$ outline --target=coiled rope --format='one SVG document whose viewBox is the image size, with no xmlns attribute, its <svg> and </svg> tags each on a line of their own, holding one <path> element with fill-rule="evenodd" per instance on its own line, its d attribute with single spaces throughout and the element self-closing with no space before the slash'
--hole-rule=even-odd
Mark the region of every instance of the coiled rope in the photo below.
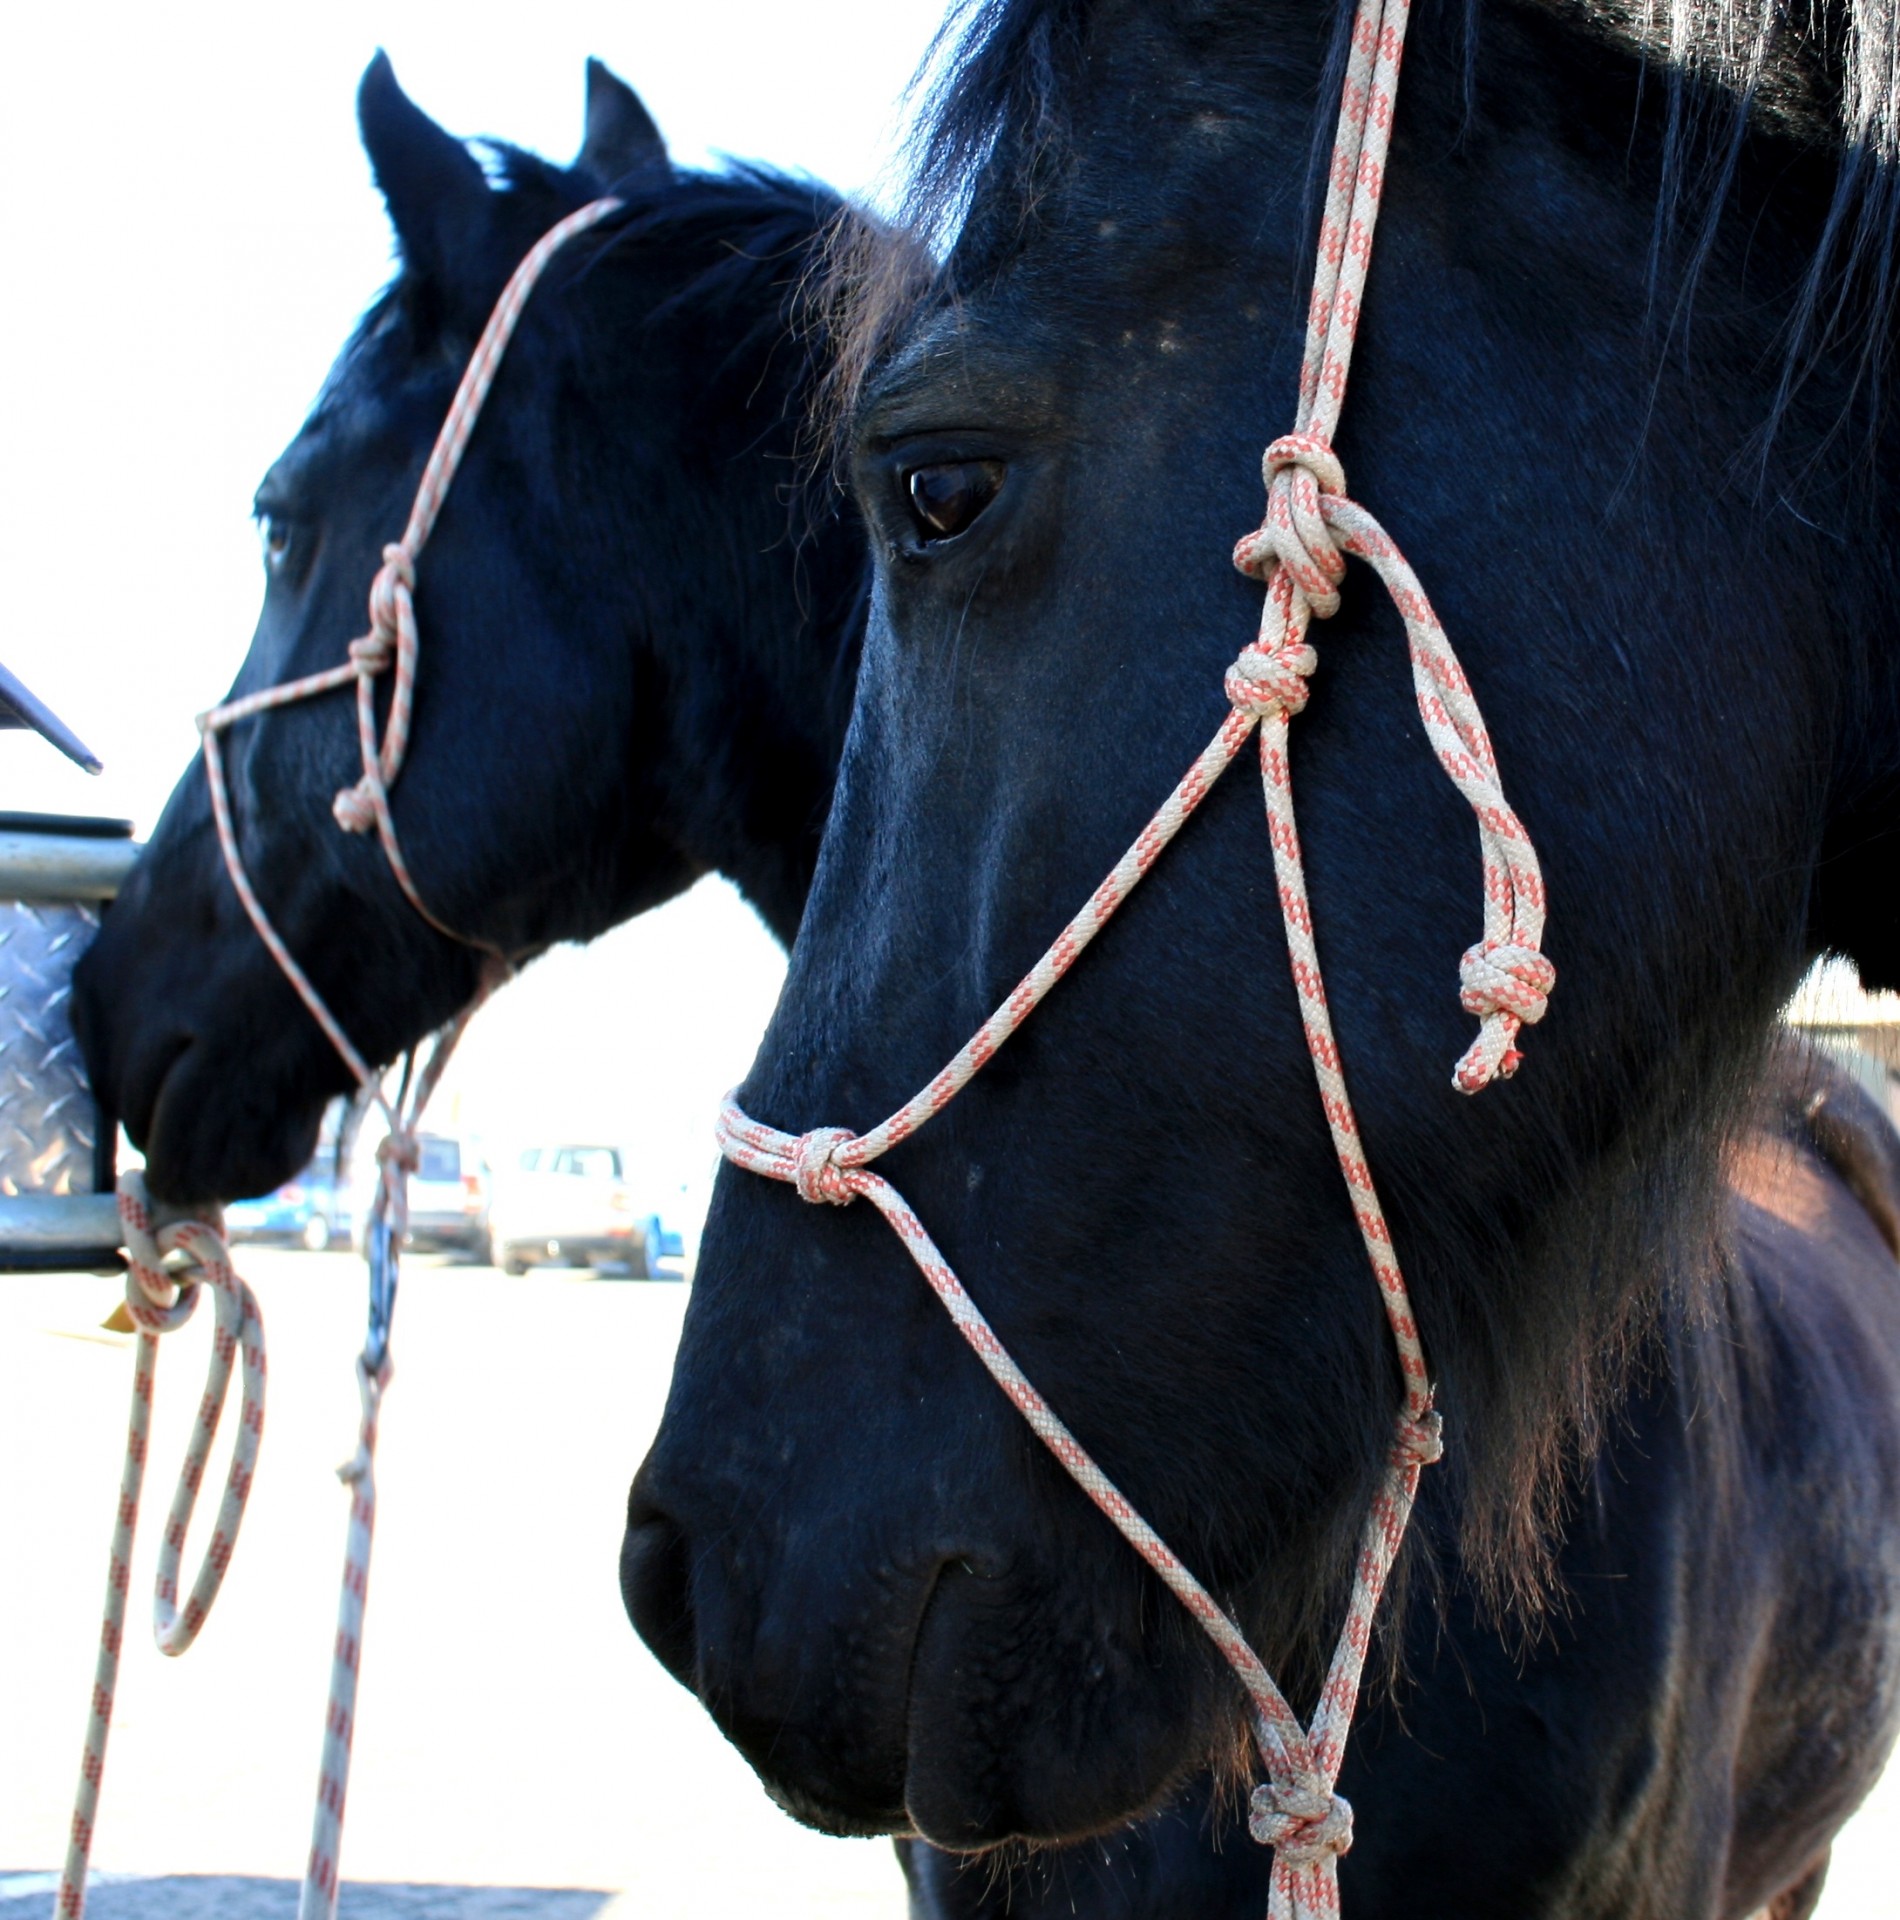
<svg viewBox="0 0 1900 1920">
<path fill-rule="evenodd" d="M 407 1212 L 407 1178 L 417 1165 L 416 1127 L 466 1024 L 513 967 L 498 947 L 450 928 L 430 910 L 417 888 L 396 834 L 388 797 L 408 750 L 419 636 L 413 599 L 418 557 L 430 536 L 529 296 L 557 251 L 623 204 L 606 196 L 571 213 L 542 236 L 514 270 L 483 329 L 424 468 L 402 538 L 388 546 L 369 593 L 369 631 L 350 643 L 347 663 L 215 707 L 198 718 L 214 822 L 227 874 L 251 924 L 300 999 L 387 1124 L 366 1237 L 371 1289 L 368 1338 L 356 1365 L 361 1411 L 356 1451 L 338 1473 L 352 1496 L 311 1845 L 299 1902 L 299 1920 L 334 1920 L 376 1500 L 374 1464 L 381 1400 L 392 1377 L 389 1340 Z M 394 1102 L 270 921 L 246 869 L 227 787 L 219 736 L 242 719 L 354 684 L 362 776 L 335 796 L 332 815 L 345 832 L 375 830 L 392 872 L 413 909 L 436 931 L 487 955 L 474 999 L 433 1038 L 421 1062 L 409 1055 Z M 132 1547 L 146 1457 L 157 1339 L 190 1317 L 200 1284 L 212 1285 L 219 1303 L 210 1374 L 161 1552 L 154 1626 L 161 1652 L 181 1654 L 196 1636 L 223 1579 L 250 1489 L 264 1409 L 264 1340 L 256 1299 L 232 1269 L 220 1219 L 214 1214 L 157 1226 L 139 1174 L 121 1179 L 119 1204 L 128 1250 L 127 1308 L 139 1332 L 125 1466 L 113 1539 L 99 1655 L 66 1863 L 56 1902 L 57 1920 L 81 1920 L 116 1682 Z M 176 1610 L 177 1563 L 237 1353 L 244 1359 L 240 1430 L 213 1539 L 183 1612 Z M 394 668 L 389 715 L 378 739 L 375 681 Z M 169 1253 L 186 1261 L 175 1275 L 162 1264 Z"/>
<path fill-rule="evenodd" d="M 137 1335 L 128 1431 L 90 1709 L 67 1854 L 54 1909 L 60 1920 L 77 1920 L 84 1910 L 87 1868 L 96 1822 L 130 1586 L 130 1562 L 147 1459 L 159 1340 L 192 1318 L 204 1287 L 213 1291 L 216 1315 L 205 1387 L 181 1468 L 160 1552 L 154 1603 L 154 1634 L 160 1652 L 176 1657 L 192 1646 L 221 1586 L 241 1524 L 263 1430 L 266 1366 L 263 1328 L 253 1293 L 231 1266 L 218 1217 L 180 1219 L 158 1227 L 139 1173 L 127 1173 L 119 1181 L 118 1208 L 127 1251 L 126 1308 Z M 239 1427 L 213 1532 L 184 1607 L 178 1605 L 179 1576 L 185 1538 L 223 1411 L 234 1366 L 242 1361 Z"/>
<path fill-rule="evenodd" d="M 1374 567 L 1405 624 L 1419 710 L 1436 757 L 1476 814 L 1483 865 L 1483 936 L 1461 962 L 1460 1001 L 1479 1021 L 1478 1035 L 1454 1068 L 1454 1085 L 1470 1094 L 1517 1069 L 1519 1029 L 1542 1018 L 1555 973 L 1540 951 L 1545 901 L 1536 855 L 1502 792 L 1488 735 L 1464 675 L 1416 577 L 1378 521 L 1350 499 L 1331 443 L 1343 402 L 1383 180 L 1408 12 L 1407 0 L 1358 0 L 1309 307 L 1298 429 L 1265 450 L 1266 518 L 1235 550 L 1235 564 L 1267 585 L 1259 635 L 1225 676 L 1230 712 L 1215 736 L 1095 893 L 961 1051 L 908 1103 L 863 1135 L 836 1126 L 790 1136 L 750 1119 L 730 1097 L 718 1122 L 720 1151 L 737 1166 L 791 1184 L 807 1202 L 845 1205 L 863 1197 L 884 1216 L 969 1345 L 1051 1453 L 1212 1638 L 1243 1685 L 1266 1778 L 1252 1795 L 1250 1834 L 1275 1850 L 1269 1920 L 1327 1920 L 1339 1912 L 1337 1861 L 1352 1843 L 1352 1809 L 1335 1789 L 1378 1606 L 1413 1507 L 1421 1469 L 1442 1454 L 1441 1427 L 1409 1295 L 1364 1152 L 1326 1005 L 1292 800 L 1286 728 L 1305 705 L 1318 657 L 1307 636 L 1311 620 L 1336 611 L 1348 552 Z M 1175 1556 L 1022 1373 L 904 1198 L 869 1165 L 947 1105 L 1035 1010 L 1158 859 L 1257 727 L 1271 848 L 1293 977 L 1322 1106 L 1399 1359 L 1404 1394 L 1393 1442 L 1361 1539 L 1346 1616 L 1311 1723 L 1304 1726 L 1231 1617 Z"/>
</svg>

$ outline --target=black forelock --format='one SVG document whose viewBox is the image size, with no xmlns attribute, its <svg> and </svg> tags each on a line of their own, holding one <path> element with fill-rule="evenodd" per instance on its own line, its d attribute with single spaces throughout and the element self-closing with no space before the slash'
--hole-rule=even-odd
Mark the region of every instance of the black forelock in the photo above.
<svg viewBox="0 0 1900 1920">
<path fill-rule="evenodd" d="M 840 214 L 843 203 L 831 189 L 812 179 L 749 162 L 731 162 L 715 172 L 667 166 L 611 186 L 622 208 L 601 224 L 591 271 L 622 249 L 636 248 L 662 268 L 671 290 L 649 317 L 667 318 L 683 310 L 774 312 L 773 302 L 759 297 L 772 286 L 796 281 L 820 236 Z M 490 172 L 498 192 L 518 197 L 537 232 L 609 188 L 584 170 L 561 167 L 506 143 L 489 142 Z"/>
</svg>

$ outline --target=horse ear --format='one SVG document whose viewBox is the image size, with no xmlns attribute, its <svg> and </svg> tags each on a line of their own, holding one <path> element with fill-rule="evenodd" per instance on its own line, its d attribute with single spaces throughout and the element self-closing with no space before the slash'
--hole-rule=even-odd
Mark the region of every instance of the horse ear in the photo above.
<svg viewBox="0 0 1900 1920">
<path fill-rule="evenodd" d="M 379 50 L 362 76 L 357 99 L 359 129 L 376 181 L 384 198 L 405 266 L 425 281 L 442 286 L 453 264 L 465 261 L 492 219 L 491 194 L 483 171 L 466 146 L 431 120 L 404 94 L 386 54 Z"/>
<path fill-rule="evenodd" d="M 574 169 L 591 173 L 602 186 L 668 164 L 664 138 L 638 95 L 603 63 L 591 57 L 586 64 L 586 114 L 584 138 Z"/>
</svg>

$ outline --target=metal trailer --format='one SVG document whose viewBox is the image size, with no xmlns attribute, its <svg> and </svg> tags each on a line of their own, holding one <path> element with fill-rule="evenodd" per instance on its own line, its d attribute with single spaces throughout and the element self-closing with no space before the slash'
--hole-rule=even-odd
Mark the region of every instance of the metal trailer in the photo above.
<svg viewBox="0 0 1900 1920">
<path fill-rule="evenodd" d="M 89 817 L 0 812 L 0 1272 L 121 1269 L 120 1231 L 114 1194 L 116 1128 L 103 1124 L 85 1076 L 70 1024 L 71 972 L 138 855 L 130 822 Z M 96 756 L 10 672 L 0 665 L 0 726 L 32 729 L 89 772 L 101 770 Z"/>
</svg>

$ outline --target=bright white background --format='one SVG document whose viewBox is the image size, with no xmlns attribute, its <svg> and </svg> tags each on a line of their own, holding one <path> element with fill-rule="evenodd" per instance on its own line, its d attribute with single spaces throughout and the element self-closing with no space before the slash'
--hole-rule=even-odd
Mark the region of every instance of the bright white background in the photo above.
<svg viewBox="0 0 1900 1920">
<path fill-rule="evenodd" d="M 262 582 L 249 504 L 257 479 L 297 426 L 336 351 L 390 269 L 390 238 L 353 125 L 354 85 L 379 44 L 413 98 L 457 134 L 494 134 L 565 160 L 581 139 L 584 57 L 598 54 L 643 94 L 680 160 L 707 165 L 721 152 L 811 172 L 848 191 L 869 186 L 892 150 L 898 97 L 942 15 L 942 0 L 537 1 L 526 8 L 331 0 L 322 6 L 13 6 L 0 15 L 0 273 L 0 575 L 7 587 L 0 656 L 107 761 L 105 776 L 88 780 L 31 737 L 0 733 L 0 807 L 123 813 L 147 831 L 196 743 L 190 717 L 222 694 L 247 646 Z M 744 1072 L 781 975 L 777 949 L 731 892 L 716 883 L 593 950 L 553 955 L 483 1016 L 439 1112 L 503 1150 L 537 1137 L 607 1136 L 635 1146 L 657 1205 L 693 1207 L 703 1193 L 716 1098 Z"/>
</svg>

